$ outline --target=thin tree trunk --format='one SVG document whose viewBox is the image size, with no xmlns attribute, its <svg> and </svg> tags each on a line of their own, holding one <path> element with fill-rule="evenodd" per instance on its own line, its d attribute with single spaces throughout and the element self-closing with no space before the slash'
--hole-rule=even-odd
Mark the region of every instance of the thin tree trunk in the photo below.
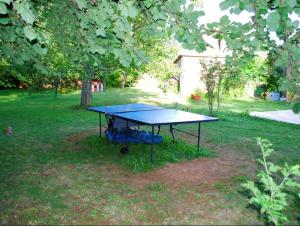
<svg viewBox="0 0 300 226">
<path fill-rule="evenodd" d="M 81 99 L 80 106 L 85 107 L 86 107 L 91 104 L 92 96 L 91 92 L 92 86 L 93 69 L 88 65 L 85 65 L 84 68 L 85 76 L 82 80 L 81 97 Z"/>
<path fill-rule="evenodd" d="M 121 88 L 125 88 L 127 80 L 127 76 L 128 75 L 124 74 L 122 76 L 121 84 Z"/>
<path fill-rule="evenodd" d="M 104 91 L 107 87 L 107 84 L 106 79 L 103 79 L 103 81 L 101 81 L 103 85 L 103 86 Z"/>
<path fill-rule="evenodd" d="M 58 95 L 58 88 L 60 83 L 60 79 L 58 75 L 57 74 L 55 81 L 54 80 L 55 92 L 55 97 L 59 96 Z"/>
<path fill-rule="evenodd" d="M 223 96 L 223 92 L 222 88 L 223 90 L 222 83 L 223 82 L 222 79 L 223 81 L 222 75 L 219 75 L 218 78 L 217 93 L 217 107 L 216 112 L 218 112 L 220 107 L 221 101 Z"/>
</svg>

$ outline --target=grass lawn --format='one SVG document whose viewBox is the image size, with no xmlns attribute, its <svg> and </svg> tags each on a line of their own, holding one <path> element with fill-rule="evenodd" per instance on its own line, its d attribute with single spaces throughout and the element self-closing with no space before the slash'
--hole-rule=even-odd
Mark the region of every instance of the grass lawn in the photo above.
<svg viewBox="0 0 300 226">
<path fill-rule="evenodd" d="M 285 161 L 292 164 L 300 164 L 300 126 L 252 118 L 248 116 L 248 111 L 262 111 L 288 108 L 287 104 L 250 99 L 225 99 L 218 116 L 221 121 L 203 124 L 201 142 L 202 147 L 200 155 L 196 150 L 196 139 L 176 133 L 177 142 L 172 144 L 167 128 L 163 129 L 164 142 L 155 146 L 155 164 L 149 162 L 149 146 L 141 144 L 137 145 L 130 145 L 130 151 L 128 155 L 119 154 L 120 145 L 110 143 L 103 138 L 99 141 L 98 130 L 98 114 L 78 107 L 80 94 L 76 92 L 54 98 L 53 93 L 48 91 L 28 96 L 25 91 L 0 91 L 0 127 L 12 126 L 14 135 L 8 136 L 0 132 L 0 223 L 5 224 L 262 224 L 263 220 L 258 217 L 258 212 L 247 205 L 247 198 L 239 185 L 248 178 L 254 178 L 258 168 L 255 160 L 260 156 L 259 148 L 256 144 L 256 137 L 268 138 L 274 145 L 275 150 L 272 160 L 282 165 Z M 94 95 L 92 105 L 109 105 L 139 102 L 174 107 L 175 98 L 167 97 L 154 93 L 148 93 L 134 88 L 123 89 L 113 89 Z M 203 114 L 208 114 L 206 101 L 192 102 L 177 99 L 180 108 Z M 299 224 L 300 200 L 290 195 L 291 204 L 286 212 L 290 224 Z M 182 126 L 186 130 L 197 132 L 197 125 Z"/>
</svg>

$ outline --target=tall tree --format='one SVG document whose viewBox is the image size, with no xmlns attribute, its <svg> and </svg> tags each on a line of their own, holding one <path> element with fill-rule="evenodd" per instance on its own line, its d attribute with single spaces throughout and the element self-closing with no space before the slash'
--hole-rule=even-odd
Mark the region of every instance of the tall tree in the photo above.
<svg viewBox="0 0 300 226">
<path fill-rule="evenodd" d="M 105 63 L 108 59 L 113 59 L 124 67 L 138 67 L 145 63 L 148 59 L 144 51 L 144 47 L 139 41 L 143 40 L 144 45 L 149 40 L 153 38 L 160 38 L 166 34 L 173 35 L 178 40 L 183 43 L 184 47 L 191 49 L 195 48 L 200 51 L 205 49 L 206 44 L 201 36 L 197 23 L 199 16 L 203 15 L 203 12 L 194 10 L 193 4 L 186 5 L 185 1 L 179 0 L 164 1 L 152 0 L 143 1 L 135 0 L 122 0 L 118 1 L 98 0 L 84 0 L 64 1 L 52 0 L 45 12 L 45 23 L 52 32 L 54 37 L 62 50 L 71 61 L 83 70 L 83 82 L 81 102 L 82 107 L 90 104 L 90 86 L 94 71 L 98 68 L 108 69 Z"/>
</svg>

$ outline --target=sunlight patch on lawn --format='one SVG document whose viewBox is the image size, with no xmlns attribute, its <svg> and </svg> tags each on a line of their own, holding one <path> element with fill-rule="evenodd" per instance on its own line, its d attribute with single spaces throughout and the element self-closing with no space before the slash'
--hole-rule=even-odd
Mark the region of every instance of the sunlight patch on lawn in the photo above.
<svg viewBox="0 0 300 226">
<path fill-rule="evenodd" d="M 234 113 L 242 113 L 244 111 L 237 109 L 231 109 L 230 111 Z"/>
<path fill-rule="evenodd" d="M 75 90 L 68 93 L 68 95 L 76 95 L 81 94 L 81 90 L 79 89 L 77 90 Z"/>
<path fill-rule="evenodd" d="M 10 94 L 12 95 L 4 96 L 0 96 L 0 102 L 6 103 L 5 102 L 15 101 L 18 97 L 18 95 L 14 94 Z"/>
<path fill-rule="evenodd" d="M 177 103 L 183 105 L 188 105 L 188 98 L 180 96 L 180 95 L 173 92 L 168 92 L 165 94 L 162 92 L 158 92 L 156 93 L 152 93 L 156 95 L 152 97 L 145 97 L 147 96 L 139 97 L 137 98 L 137 102 L 148 102 L 157 104 L 172 105 L 170 104 L 174 105 Z"/>
</svg>

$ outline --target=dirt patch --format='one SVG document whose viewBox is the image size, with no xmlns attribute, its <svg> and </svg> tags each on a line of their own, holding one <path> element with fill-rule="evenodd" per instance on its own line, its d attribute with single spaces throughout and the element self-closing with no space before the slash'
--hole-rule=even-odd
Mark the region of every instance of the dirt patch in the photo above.
<svg viewBox="0 0 300 226">
<path fill-rule="evenodd" d="M 182 162 L 177 164 L 169 164 L 165 167 L 145 174 L 136 176 L 132 183 L 139 185 L 145 184 L 151 182 L 159 182 L 164 183 L 168 185 L 174 186 L 182 184 L 190 184 L 195 185 L 208 184 L 212 184 L 220 180 L 225 180 L 229 179 L 234 176 L 240 175 L 246 173 L 245 168 L 241 169 L 244 161 L 242 159 L 238 158 L 236 154 L 231 152 L 227 152 L 226 155 L 224 152 L 221 157 L 210 159 L 212 158 L 205 158 Z"/>
<path fill-rule="evenodd" d="M 77 149 L 80 148 L 80 141 L 89 136 L 93 134 L 98 134 L 99 132 L 99 128 L 93 128 L 93 129 L 82 131 L 78 133 L 74 134 L 71 135 L 66 138 L 67 143 L 73 148 Z M 104 132 L 103 127 L 102 129 L 102 135 Z"/>
<path fill-rule="evenodd" d="M 124 183 L 136 186 L 137 187 L 143 187 L 149 184 L 160 183 L 170 186 L 191 185 L 211 185 L 218 181 L 226 181 L 235 176 L 244 175 L 252 175 L 256 168 L 256 163 L 250 156 L 231 150 L 218 150 L 217 158 L 204 158 L 172 164 L 168 164 L 161 168 L 150 171 L 152 172 L 140 173 L 133 173 L 115 164 L 106 164 L 99 168 L 101 173 L 107 180 L 112 180 L 119 183 Z M 68 137 L 67 140 L 73 147 L 79 146 L 80 140 L 90 135 L 98 132 L 98 128 L 89 130 Z M 183 139 L 187 139 L 186 137 L 182 137 Z"/>
<path fill-rule="evenodd" d="M 149 184 L 160 183 L 170 186 L 192 185 L 195 186 L 211 185 L 218 181 L 226 181 L 235 176 L 244 175 L 251 175 L 254 171 L 256 167 L 255 161 L 253 161 L 246 156 L 241 156 L 233 152 L 225 151 L 216 158 L 204 158 L 172 164 L 168 164 L 164 167 L 154 170 L 150 172 L 134 174 L 123 169 L 115 165 L 106 165 L 102 167 L 102 173 L 113 180 L 117 180 L 118 182 L 127 183 L 139 187 L 143 187 Z"/>
</svg>

